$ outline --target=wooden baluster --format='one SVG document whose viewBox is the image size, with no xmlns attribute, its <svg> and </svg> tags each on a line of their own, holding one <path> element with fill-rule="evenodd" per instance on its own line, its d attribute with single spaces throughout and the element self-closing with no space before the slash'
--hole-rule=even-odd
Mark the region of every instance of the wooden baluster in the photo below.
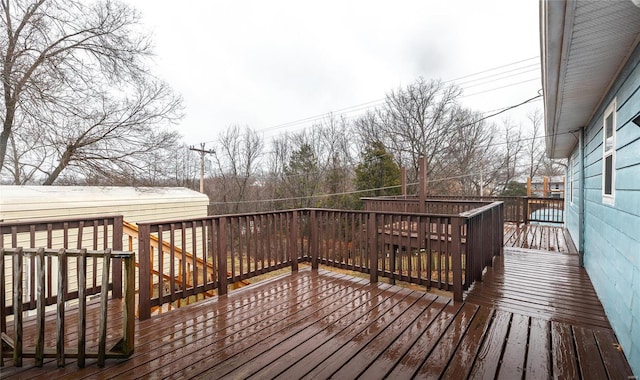
<svg viewBox="0 0 640 380">
<path fill-rule="evenodd" d="M 46 304 L 45 299 L 45 285 L 44 248 L 38 248 L 36 255 L 36 266 L 37 286 L 36 290 L 37 292 L 36 296 L 37 318 L 36 333 L 37 339 L 35 357 L 35 367 L 42 367 L 44 356 L 44 346 L 45 324 L 45 308 Z"/>
<path fill-rule="evenodd" d="M 14 366 L 18 367 L 22 367 L 22 338 L 23 330 L 22 332 L 23 318 L 22 314 L 23 310 L 22 296 L 23 266 L 23 249 L 19 246 L 13 260 L 13 276 L 14 296 L 13 301 L 14 323 L 14 345 L 13 358 Z"/>
<path fill-rule="evenodd" d="M 124 262 L 124 301 L 123 340 L 122 353 L 127 356 L 133 354 L 134 350 L 135 320 L 135 255 L 131 254 Z"/>
<path fill-rule="evenodd" d="M 460 237 L 460 232 L 461 220 L 454 216 L 451 220 L 451 250 L 453 273 L 453 285 L 454 301 L 461 302 L 462 300 L 462 265 L 461 260 Z"/>
<path fill-rule="evenodd" d="M 64 306 L 67 290 L 67 262 L 66 249 L 64 247 L 58 251 L 58 283 L 57 306 L 57 319 L 56 324 L 57 328 L 56 351 L 57 366 L 62 368 L 65 364 L 64 349 L 64 328 L 65 310 Z"/>
<path fill-rule="evenodd" d="M 104 254 L 102 275 L 101 296 L 99 335 L 98 360 L 98 367 L 104 367 L 106 355 L 107 318 L 108 297 L 109 275 L 111 260 L 111 250 L 107 249 Z"/>
<path fill-rule="evenodd" d="M 85 367 L 86 348 L 86 286 L 87 264 L 86 257 L 87 249 L 81 249 L 78 258 L 78 300 L 79 302 L 78 309 L 78 365 L 81 369 Z"/>
<path fill-rule="evenodd" d="M 372 283 L 378 283 L 378 249 L 377 228 L 376 217 L 377 219 L 377 214 L 373 212 L 369 213 L 368 228 L 369 252 L 369 259 L 370 281 Z"/>
<path fill-rule="evenodd" d="M 216 228 L 217 226 L 217 249 L 218 271 L 218 294 L 221 295 L 227 294 L 227 258 L 226 235 L 227 220 L 226 217 L 220 217 L 217 221 Z"/>
<path fill-rule="evenodd" d="M 298 271 L 298 258 L 299 254 L 298 249 L 298 211 L 293 211 L 292 219 L 291 232 L 290 237 L 291 235 L 291 240 L 292 254 L 291 258 L 292 262 L 292 271 Z"/>
</svg>

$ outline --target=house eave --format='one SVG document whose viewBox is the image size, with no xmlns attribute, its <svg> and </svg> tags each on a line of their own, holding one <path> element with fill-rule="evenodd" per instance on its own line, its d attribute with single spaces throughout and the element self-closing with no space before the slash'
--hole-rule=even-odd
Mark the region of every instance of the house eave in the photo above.
<svg viewBox="0 0 640 380">
<path fill-rule="evenodd" d="M 631 0 L 612 2 L 596 2 L 584 0 L 546 0 L 541 2 L 540 13 L 542 78 L 545 112 L 546 152 L 550 158 L 565 158 L 569 156 L 578 140 L 576 132 L 589 124 L 604 100 L 611 85 L 638 43 L 640 34 L 640 10 Z"/>
</svg>

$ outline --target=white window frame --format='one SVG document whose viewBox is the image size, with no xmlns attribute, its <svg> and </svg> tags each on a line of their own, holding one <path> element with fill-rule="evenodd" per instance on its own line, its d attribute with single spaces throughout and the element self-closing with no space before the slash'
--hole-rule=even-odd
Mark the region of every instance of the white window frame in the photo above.
<svg viewBox="0 0 640 380">
<path fill-rule="evenodd" d="M 616 144 L 616 99 L 614 99 L 604 112 L 602 125 L 603 129 L 603 145 L 602 168 L 602 195 L 603 203 L 606 204 L 613 205 L 615 201 L 615 183 L 616 173 L 615 166 Z M 607 163 L 607 159 L 611 156 L 611 171 L 610 175 L 611 181 L 611 185 L 610 194 L 606 193 Z M 611 115 L 612 125 L 611 137 L 607 135 L 607 120 Z M 607 143 L 608 138 L 611 138 L 609 147 Z"/>
</svg>

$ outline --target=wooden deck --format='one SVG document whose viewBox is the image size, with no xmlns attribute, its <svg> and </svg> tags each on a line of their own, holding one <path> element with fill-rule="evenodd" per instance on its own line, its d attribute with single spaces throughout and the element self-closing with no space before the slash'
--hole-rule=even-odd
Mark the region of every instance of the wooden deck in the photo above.
<svg viewBox="0 0 640 380">
<path fill-rule="evenodd" d="M 542 250 L 550 252 L 570 253 L 573 254 L 577 253 L 576 247 L 566 229 L 560 226 L 556 226 L 540 224 L 529 224 L 505 223 L 504 234 L 504 243 L 505 247 Z"/>
<path fill-rule="evenodd" d="M 518 248 L 505 248 L 503 257 L 495 257 L 493 267 L 487 269 L 482 282 L 475 283 L 469 290 L 466 297 L 467 302 L 550 321 L 566 322 L 575 325 L 609 329 L 610 325 L 585 269 L 579 267 L 577 255 L 564 254 Z"/>
<path fill-rule="evenodd" d="M 55 361 L 47 361 L 44 368 L 31 368 L 32 360 L 24 359 L 24 367 L 14 368 L 8 360 L 1 372 L 2 379 L 103 378 L 284 378 L 411 378 L 520 378 L 546 378 L 625 379 L 632 374 L 608 324 L 579 318 L 558 318 L 496 303 L 490 307 L 485 299 L 473 303 L 471 293 L 466 301 L 455 303 L 449 298 L 382 283 L 370 284 L 366 280 L 322 270 L 316 271 L 305 269 L 240 289 L 220 298 L 213 298 L 137 322 L 135 354 L 126 361 L 108 360 L 104 369 L 89 360 L 86 368 L 80 369 L 71 361 L 62 369 L 55 368 Z M 514 269 L 520 257 L 515 253 L 505 254 L 504 269 Z M 75 331 L 67 331 L 67 344 L 75 344 Z M 120 306 L 112 300 L 111 311 L 118 315 Z M 498 278 L 496 272 L 487 275 Z"/>
</svg>

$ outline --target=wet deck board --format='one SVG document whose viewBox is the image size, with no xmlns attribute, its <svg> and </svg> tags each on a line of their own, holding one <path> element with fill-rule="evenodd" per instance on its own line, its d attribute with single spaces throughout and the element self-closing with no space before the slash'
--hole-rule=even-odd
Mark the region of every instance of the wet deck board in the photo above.
<svg viewBox="0 0 640 380">
<path fill-rule="evenodd" d="M 553 375 L 606 374 L 625 377 L 631 373 L 622 353 L 617 349 L 615 337 L 610 329 L 583 324 L 554 321 L 470 302 L 455 303 L 449 298 L 381 283 L 371 284 L 366 280 L 321 270 L 313 271 L 306 269 L 232 292 L 228 295 L 203 301 L 161 314 L 144 321 L 136 321 L 136 350 L 132 357 L 125 361 L 108 360 L 104 368 L 99 368 L 94 361 L 88 361 L 86 369 L 78 369 L 71 359 L 65 368 L 57 369 L 54 361 L 47 361 L 44 368 L 31 368 L 32 359 L 25 359 L 23 368 L 13 368 L 8 361 L 1 374 L 3 378 L 52 379 L 163 377 L 186 378 L 328 378 L 439 377 L 451 379 L 465 377 L 517 377 L 524 373 L 527 378 L 547 378 Z M 73 331 L 68 331 L 69 341 L 73 341 Z"/>
<path fill-rule="evenodd" d="M 579 266 L 577 255 L 570 255 L 533 250 L 513 248 L 505 248 L 503 256 L 494 258 L 494 266 L 488 269 L 482 281 L 473 285 L 466 296 L 466 301 L 485 306 L 548 320 L 552 320 L 575 324 L 608 329 L 610 326 L 602 306 L 585 270 Z"/>
<path fill-rule="evenodd" d="M 505 247 L 530 249 L 542 250 L 550 252 L 556 252 L 573 254 L 578 253 L 574 243 L 566 230 L 560 226 L 552 226 L 537 224 L 526 224 L 506 223 L 504 227 L 504 243 Z"/>
</svg>

